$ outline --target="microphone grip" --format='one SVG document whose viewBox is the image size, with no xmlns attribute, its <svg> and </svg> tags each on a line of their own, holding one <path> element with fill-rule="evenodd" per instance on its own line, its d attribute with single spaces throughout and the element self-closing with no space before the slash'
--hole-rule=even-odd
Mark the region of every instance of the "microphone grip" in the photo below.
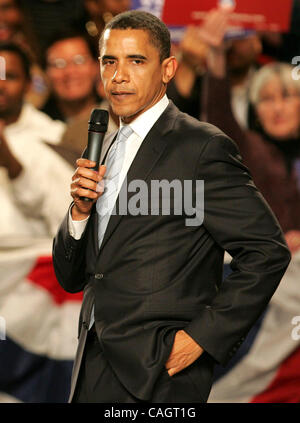
<svg viewBox="0 0 300 423">
<path fill-rule="evenodd" d="M 87 148 L 84 155 L 86 159 L 96 162 L 96 166 L 90 169 L 94 170 L 98 171 L 99 165 L 100 156 L 102 147 L 103 140 L 105 133 L 103 132 L 99 132 L 89 131 L 88 134 L 88 141 Z M 80 200 L 88 202 L 93 201 L 93 199 L 86 197 L 80 197 Z"/>
</svg>

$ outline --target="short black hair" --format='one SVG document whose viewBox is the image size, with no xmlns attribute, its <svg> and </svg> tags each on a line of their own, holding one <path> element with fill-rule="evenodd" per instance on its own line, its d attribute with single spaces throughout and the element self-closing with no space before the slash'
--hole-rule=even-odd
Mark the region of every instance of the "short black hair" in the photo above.
<svg viewBox="0 0 300 423">
<path fill-rule="evenodd" d="M 108 22 L 105 27 L 100 38 L 99 45 L 101 50 L 104 32 L 108 29 L 140 29 L 148 32 L 150 41 L 159 51 L 159 56 L 161 62 L 170 56 L 171 44 L 170 37 L 170 33 L 166 25 L 158 18 L 152 14 L 144 11 L 133 10 L 121 13 L 117 15 Z"/>
<path fill-rule="evenodd" d="M 0 42 L 0 55 L 1 57 L 1 52 L 9 52 L 14 54 L 18 56 L 20 59 L 22 63 L 25 76 L 27 80 L 31 80 L 31 71 L 30 73 L 31 65 L 31 61 L 28 54 L 17 44 L 12 42 Z"/>
<path fill-rule="evenodd" d="M 98 56 L 98 53 L 96 48 L 89 37 L 83 32 L 72 27 L 57 32 L 50 38 L 47 44 L 46 48 L 42 62 L 42 66 L 45 70 L 47 66 L 47 52 L 55 43 L 71 39 L 80 38 L 85 42 L 93 59 L 97 60 Z"/>
</svg>

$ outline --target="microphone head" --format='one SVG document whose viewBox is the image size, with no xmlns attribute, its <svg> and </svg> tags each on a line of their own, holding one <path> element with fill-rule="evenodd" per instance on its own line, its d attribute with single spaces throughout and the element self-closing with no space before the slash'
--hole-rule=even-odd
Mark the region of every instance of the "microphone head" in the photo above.
<svg viewBox="0 0 300 423">
<path fill-rule="evenodd" d="M 91 114 L 90 119 L 88 123 L 88 131 L 97 132 L 106 132 L 107 130 L 109 118 L 109 114 L 107 110 L 99 109 L 94 109 Z"/>
</svg>

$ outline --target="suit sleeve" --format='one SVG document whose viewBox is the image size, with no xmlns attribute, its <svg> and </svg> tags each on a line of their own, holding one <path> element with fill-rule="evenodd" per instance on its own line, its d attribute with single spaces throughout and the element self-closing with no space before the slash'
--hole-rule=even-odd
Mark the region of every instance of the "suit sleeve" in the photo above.
<svg viewBox="0 0 300 423">
<path fill-rule="evenodd" d="M 231 265 L 232 272 L 221 284 L 218 288 L 217 294 L 211 304 L 207 305 L 185 329 L 189 335 L 222 365 L 226 365 L 246 337 L 247 333 L 264 310 L 276 289 L 290 261 L 290 253 L 285 243 L 279 224 L 262 196 L 255 186 L 247 169 L 243 164 L 236 145 L 226 135 L 218 135 L 211 138 L 200 158 L 196 178 L 204 180 L 204 225 L 217 244 L 227 251 L 233 258 Z"/>
<path fill-rule="evenodd" d="M 53 263 L 55 272 L 59 283 L 67 292 L 74 293 L 81 291 L 84 287 L 86 282 L 85 272 L 86 268 L 85 264 L 86 236 L 86 228 L 81 238 L 77 240 L 70 235 L 69 228 L 69 210 L 58 231 L 53 243 Z M 72 207 L 73 203 L 72 203 L 69 209 Z M 87 227 L 89 223 L 85 226 Z"/>
</svg>

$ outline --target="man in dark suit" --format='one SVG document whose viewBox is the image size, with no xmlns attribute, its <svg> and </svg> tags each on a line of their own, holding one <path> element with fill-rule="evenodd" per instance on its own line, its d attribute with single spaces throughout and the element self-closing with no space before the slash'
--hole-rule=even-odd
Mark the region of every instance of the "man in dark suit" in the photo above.
<svg viewBox="0 0 300 423">
<path fill-rule="evenodd" d="M 81 157 L 71 185 L 71 193 L 74 200 L 54 242 L 54 266 L 60 284 L 69 292 L 85 291 L 79 326 L 79 344 L 73 372 L 70 400 L 80 402 L 206 402 L 211 388 L 214 363 L 225 365 L 241 344 L 249 330 L 266 306 L 282 277 L 291 258 L 277 221 L 253 183 L 234 143 L 216 127 L 198 121 L 179 111 L 165 96 L 166 87 L 176 71 L 176 59 L 170 55 L 169 32 L 163 23 L 148 13 L 134 11 L 120 14 L 108 23 L 100 41 L 101 74 L 107 98 L 115 114 L 120 117 L 120 126 L 130 128 L 125 144 L 122 167 L 118 174 L 116 212 L 110 212 L 106 230 L 101 232 L 103 221 L 101 200 L 103 194 L 98 189 L 99 182 L 109 180 L 110 170 L 117 161 L 109 163 L 109 152 L 106 164 L 97 172 L 91 169 L 95 163 Z M 232 257 L 232 273 L 222 282 L 223 259 L 225 249 Z M 160 189 L 153 192 L 158 181 L 165 181 L 173 187 L 165 197 Z M 102 158 L 112 140 L 109 136 L 103 144 Z M 163 200 L 171 200 L 166 214 Z M 92 203 L 82 201 L 81 196 L 92 198 Z M 200 188 L 204 186 L 204 208 Z M 195 211 L 196 217 L 190 218 L 190 209 Z M 178 187 L 191 188 L 180 193 Z M 194 208 L 185 206 L 190 199 Z M 137 194 L 133 187 L 141 188 Z M 124 213 L 124 201 L 128 206 Z"/>
</svg>

